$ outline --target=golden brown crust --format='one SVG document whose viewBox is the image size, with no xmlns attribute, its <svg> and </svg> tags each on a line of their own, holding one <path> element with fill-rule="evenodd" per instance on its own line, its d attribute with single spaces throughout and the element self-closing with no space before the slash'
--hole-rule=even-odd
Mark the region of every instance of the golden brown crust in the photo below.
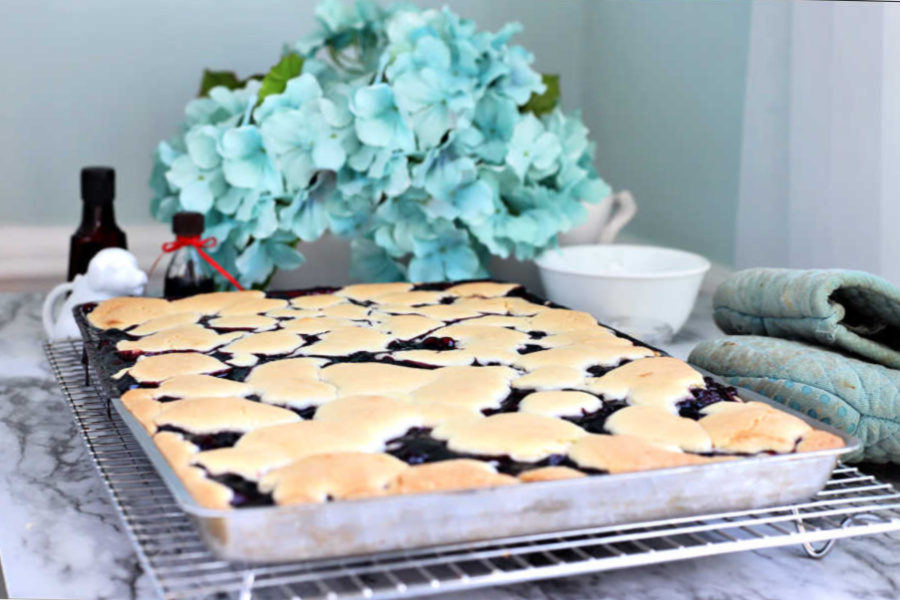
<svg viewBox="0 0 900 600">
<path fill-rule="evenodd" d="M 151 435 L 156 432 L 156 426 L 154 420 L 161 410 L 164 405 L 156 400 L 153 388 L 147 389 L 139 389 L 128 390 L 121 398 L 123 404 Z"/>
<path fill-rule="evenodd" d="M 318 295 L 301 296 L 294 298 L 290 301 L 291 306 L 301 309 L 310 310 L 316 310 L 339 304 L 347 303 L 347 298 L 333 294 L 316 294 Z"/>
<path fill-rule="evenodd" d="M 607 399 L 627 400 L 631 404 L 659 407 L 677 415 L 677 403 L 691 397 L 690 389 L 705 387 L 705 383 L 701 374 L 683 361 L 670 357 L 658 357 L 637 360 L 617 368 L 601 377 L 587 380 L 587 390 L 602 395 Z"/>
<path fill-rule="evenodd" d="M 568 479 L 583 478 L 587 476 L 585 473 L 569 467 L 561 466 L 550 466 L 529 470 L 522 473 L 517 477 L 522 481 L 528 483 L 532 482 L 555 481 Z"/>
<path fill-rule="evenodd" d="M 288 307 L 288 302 L 282 299 L 249 297 L 240 299 L 234 302 L 226 304 L 218 310 L 218 314 L 223 317 L 227 316 L 248 315 L 259 314 L 281 309 Z"/>
<path fill-rule="evenodd" d="M 317 455 L 305 458 L 265 475 L 259 485 L 261 491 L 272 494 L 277 504 L 284 505 L 370 497 L 384 494 L 389 484 L 402 472 L 409 469 L 407 464 L 389 455 L 383 454 L 337 453 Z"/>
<path fill-rule="evenodd" d="M 124 340 L 119 342 L 115 347 L 121 352 L 135 352 L 153 354 L 168 352 L 193 351 L 207 353 L 244 335 L 238 332 L 219 334 L 200 325 L 184 325 L 163 330 L 146 336 L 134 341 Z"/>
<path fill-rule="evenodd" d="M 508 475 L 497 473 L 495 469 L 485 462 L 469 459 L 456 459 L 410 467 L 401 470 L 389 485 L 387 491 L 391 494 L 400 494 L 440 492 L 518 484 L 519 480 Z"/>
<path fill-rule="evenodd" d="M 166 397 L 180 399 L 191 397 L 245 397 L 253 393 L 253 387 L 246 383 L 205 375 L 181 375 L 168 379 L 161 383 L 159 387 L 145 390 L 153 393 L 154 398 Z"/>
<path fill-rule="evenodd" d="M 367 444 L 376 444 L 382 447 L 388 440 L 401 436 L 411 429 L 424 426 L 424 418 L 415 405 L 398 399 L 384 396 L 352 396 L 334 400 L 320 407 L 314 416 L 315 421 L 340 423 L 352 428 L 355 438 Z"/>
<path fill-rule="evenodd" d="M 194 324 L 198 322 L 201 316 L 198 312 L 182 312 L 180 313 L 166 314 L 166 315 L 152 319 L 128 330 L 129 335 L 136 336 L 143 336 L 152 334 L 175 327 Z"/>
<path fill-rule="evenodd" d="M 271 331 L 246 335 L 222 348 L 220 351 L 231 354 L 251 354 L 269 356 L 289 354 L 305 343 L 302 337 L 296 334 L 285 331 Z"/>
<path fill-rule="evenodd" d="M 319 340 L 299 348 L 298 353 L 305 355 L 320 356 L 341 356 L 361 351 L 372 352 L 384 351 L 395 338 L 372 329 L 357 328 L 359 329 L 338 329 L 322 334 Z"/>
<path fill-rule="evenodd" d="M 492 298 L 504 296 L 514 290 L 521 287 L 519 284 L 503 283 L 486 281 L 484 282 L 477 282 L 458 284 L 447 289 L 446 293 L 459 296 Z"/>
<path fill-rule="evenodd" d="M 217 398 L 192 398 L 165 403 L 153 420 L 157 427 L 171 426 L 194 433 L 203 434 L 226 432 L 247 432 L 256 428 L 294 422 L 301 420 L 297 414 L 289 410 L 239 398 L 221 397 Z"/>
<path fill-rule="evenodd" d="M 258 428 L 243 435 L 234 447 L 211 450 L 197 454 L 194 461 L 214 474 L 236 474 L 255 482 L 267 472 L 305 457 L 318 454 L 340 452 L 378 452 L 382 447 L 381 442 L 362 439 L 352 425 L 338 422 L 316 421 L 301 421 L 292 423 Z"/>
<path fill-rule="evenodd" d="M 525 397 L 519 405 L 519 411 L 550 417 L 575 417 L 594 412 L 600 409 L 602 405 L 601 400 L 593 395 L 577 391 L 547 391 L 533 393 Z"/>
<path fill-rule="evenodd" d="M 180 312 L 184 312 L 188 311 L 200 313 L 204 315 L 213 315 L 218 313 L 224 307 L 242 300 L 257 298 L 263 298 L 265 294 L 257 290 L 248 290 L 246 291 L 216 292 L 196 295 L 189 297 L 172 301 L 173 310 Z"/>
<path fill-rule="evenodd" d="M 192 461 L 198 449 L 192 444 L 184 440 L 182 436 L 169 432 L 162 432 L 154 436 L 154 442 L 193 498 L 203 507 L 214 509 L 229 509 L 233 493 L 231 489 L 208 478 L 201 469 L 192 466 Z"/>
<path fill-rule="evenodd" d="M 536 462 L 555 454 L 565 454 L 574 441 L 588 434 L 581 428 L 564 420 L 524 413 L 501 413 L 484 418 L 456 419 L 447 422 L 434 429 L 432 433 L 433 437 L 447 441 L 448 448 L 461 453 L 485 456 L 508 456 L 514 460 L 525 462 Z"/>
<path fill-rule="evenodd" d="M 154 437 L 181 480 L 204 507 L 229 508 L 235 493 L 212 478 L 231 474 L 259 484 L 261 493 L 273 492 L 276 503 L 317 502 L 374 495 L 449 490 L 584 477 L 587 473 L 565 466 L 526 469 L 518 478 L 496 472 L 509 460 L 532 464 L 564 457 L 589 473 L 598 470 L 616 473 L 711 463 L 757 452 L 804 452 L 842 447 L 841 438 L 809 428 L 805 423 L 763 404 L 721 401 L 701 409 L 701 421 L 680 417 L 680 404 L 706 385 L 703 376 L 685 363 L 639 345 L 602 326 L 587 314 L 546 306 L 506 295 L 519 286 L 489 282 L 456 283 L 444 290 L 414 289 L 410 283 L 349 286 L 329 294 L 299 296 L 287 301 L 252 292 L 210 294 L 171 302 L 157 299 L 122 299 L 96 308 L 95 320 L 127 328 L 133 336 L 119 345 L 120 350 L 146 354 L 116 377 L 130 373 L 143 387 L 125 393 L 121 401 Z M 469 457 L 411 467 L 384 453 L 415 457 L 419 437 Z M 617 407 L 616 400 L 626 404 L 605 418 L 604 434 L 588 434 L 579 418 Z M 238 433 L 233 446 L 203 451 L 198 448 L 232 443 L 223 433 Z"/>
<path fill-rule="evenodd" d="M 687 452 L 708 453 L 713 449 L 710 437 L 706 430 L 696 421 L 675 415 L 661 408 L 637 405 L 626 407 L 615 412 L 607 418 L 603 428 L 615 435 L 627 435 L 637 437 L 657 445 Z"/>
<path fill-rule="evenodd" d="M 273 318 L 257 314 L 240 314 L 236 315 L 223 316 L 212 319 L 209 322 L 210 327 L 221 329 L 259 331 L 268 331 L 276 328 L 278 324 L 277 320 Z"/>
<path fill-rule="evenodd" d="M 754 454 L 767 451 L 785 453 L 793 451 L 799 440 L 812 431 L 812 427 L 802 420 L 762 403 L 753 402 L 745 404 L 738 410 L 720 411 L 702 418 L 699 423 L 709 434 L 715 449 L 720 452 L 742 454 Z"/>
<path fill-rule="evenodd" d="M 571 367 L 561 366 L 549 366 L 536 369 L 514 380 L 511 385 L 517 389 L 541 391 L 568 388 L 578 388 L 583 387 L 585 380 L 585 372 Z"/>
<path fill-rule="evenodd" d="M 87 320 L 95 327 L 102 329 L 123 329 L 165 316 L 175 311 L 170 303 L 164 299 L 135 297 L 119 297 L 100 302 L 87 316 Z M 176 312 L 184 312 L 182 309 Z"/>
<path fill-rule="evenodd" d="M 796 449 L 797 452 L 810 452 L 843 448 L 845 445 L 841 438 L 833 434 L 820 430 L 813 430 L 803 436 Z"/>
<path fill-rule="evenodd" d="M 579 467 L 600 470 L 614 474 L 703 464 L 724 460 L 721 458 L 709 458 L 692 454 L 677 452 L 665 449 L 636 437 L 624 435 L 608 435 L 592 434 L 582 438 L 573 444 L 568 455 Z"/>
<path fill-rule="evenodd" d="M 210 356 L 195 352 L 184 352 L 142 357 L 138 359 L 135 365 L 125 370 L 135 380 L 142 383 L 158 383 L 181 375 L 214 374 L 228 371 L 230 366 Z"/>
<path fill-rule="evenodd" d="M 397 283 L 362 284 L 347 286 L 335 293 L 343 297 L 362 302 L 367 301 L 371 301 L 389 294 L 396 293 L 401 293 L 412 289 L 412 284 L 399 282 Z"/>
</svg>

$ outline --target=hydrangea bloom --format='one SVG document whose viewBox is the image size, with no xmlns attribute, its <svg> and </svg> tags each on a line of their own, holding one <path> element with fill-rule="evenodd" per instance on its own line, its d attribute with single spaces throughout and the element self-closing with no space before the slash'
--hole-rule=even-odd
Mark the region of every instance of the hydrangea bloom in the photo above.
<svg viewBox="0 0 900 600">
<path fill-rule="evenodd" d="M 213 256 L 247 285 L 264 286 L 276 269 L 295 268 L 304 262 L 296 243 L 313 241 L 327 231 L 353 238 L 353 276 L 365 280 L 457 280 L 487 276 L 486 261 L 492 254 L 529 259 L 556 243 L 558 234 L 584 221 L 586 203 L 600 201 L 611 192 L 593 167 L 594 148 L 579 115 L 567 115 L 558 107 L 540 111 L 532 101 L 547 89 L 528 51 L 509 42 L 520 28 L 512 23 L 495 33 L 478 30 L 474 23 L 445 10 L 421 10 L 406 4 L 383 7 L 366 0 L 348 6 L 337 0 L 324 0 L 316 10 L 317 26 L 261 81 L 251 80 L 231 89 L 216 87 L 188 104 L 180 134 L 158 146 L 151 181 L 154 215 L 165 222 L 179 209 L 206 213 L 207 233 L 220 241 Z"/>
</svg>

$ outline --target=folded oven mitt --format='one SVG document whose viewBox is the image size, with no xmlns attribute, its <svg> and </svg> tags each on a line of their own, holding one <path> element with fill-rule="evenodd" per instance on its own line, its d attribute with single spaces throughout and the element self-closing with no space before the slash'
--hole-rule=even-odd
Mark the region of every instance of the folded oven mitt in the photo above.
<svg viewBox="0 0 900 600">
<path fill-rule="evenodd" d="M 900 289 L 874 275 L 858 271 L 842 270 L 749 269 L 734 274 L 719 287 L 714 296 L 714 317 L 717 324 L 726 334 L 748 334 L 806 341 L 838 349 L 871 362 L 900 370 Z"/>
<path fill-rule="evenodd" d="M 733 385 L 749 388 L 787 406 L 856 436 L 863 441 L 863 450 L 847 456 L 848 460 L 868 460 L 876 462 L 900 462 L 900 371 L 848 357 L 840 353 L 805 343 L 757 336 L 729 336 L 699 344 L 691 353 L 689 361 L 699 367 L 721 376 Z"/>
</svg>

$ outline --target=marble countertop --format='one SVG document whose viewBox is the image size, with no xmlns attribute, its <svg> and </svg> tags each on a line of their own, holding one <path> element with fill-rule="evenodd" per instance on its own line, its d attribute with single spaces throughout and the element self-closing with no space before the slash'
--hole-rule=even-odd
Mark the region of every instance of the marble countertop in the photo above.
<svg viewBox="0 0 900 600">
<path fill-rule="evenodd" d="M 40 317 L 41 296 L 34 294 L 0 294 L 0 554 L 10 596 L 25 598 L 103 598 L 148 600 L 156 597 L 148 576 L 142 573 L 129 540 L 86 451 L 43 356 Z M 900 598 L 900 533 L 839 541 L 834 552 L 822 561 L 807 559 L 799 548 L 772 549 L 557 580 L 525 584 L 450 596 L 446 598 L 476 597 L 487 600 L 581 600 L 585 599 L 678 600 L 760 600 L 785 598 L 846 599 Z M 666 349 L 683 359 L 698 341 L 717 335 L 712 321 L 710 295 L 704 292 L 688 325 Z"/>
</svg>

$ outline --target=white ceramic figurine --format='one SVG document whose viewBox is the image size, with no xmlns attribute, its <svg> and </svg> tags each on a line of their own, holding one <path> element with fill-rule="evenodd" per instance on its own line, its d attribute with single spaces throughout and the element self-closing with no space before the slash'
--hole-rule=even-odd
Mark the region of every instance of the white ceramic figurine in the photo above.
<svg viewBox="0 0 900 600">
<path fill-rule="evenodd" d="M 86 275 L 77 275 L 73 281 L 57 285 L 46 297 L 43 307 L 43 323 L 46 334 L 50 340 L 78 339 L 81 337 L 72 312 L 73 307 L 83 303 L 100 301 L 120 296 L 138 296 L 143 294 L 148 277 L 138 266 L 136 258 L 128 251 L 118 248 L 108 248 L 98 252 L 90 262 Z M 56 309 L 58 302 L 67 292 L 71 292 L 58 315 Z"/>
</svg>

